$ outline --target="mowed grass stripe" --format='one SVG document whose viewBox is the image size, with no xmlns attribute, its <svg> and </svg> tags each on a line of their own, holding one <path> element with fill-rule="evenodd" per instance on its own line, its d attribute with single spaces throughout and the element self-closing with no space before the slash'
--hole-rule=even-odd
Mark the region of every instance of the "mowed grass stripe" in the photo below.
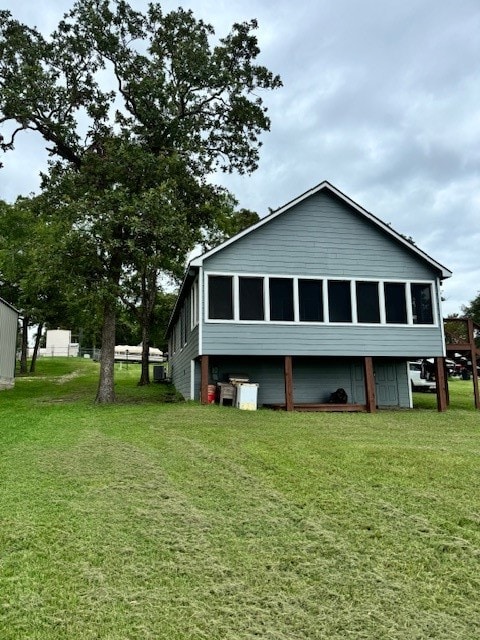
<svg viewBox="0 0 480 640">
<path fill-rule="evenodd" d="M 201 407 L 193 403 L 161 404 L 161 386 L 136 390 L 134 371 L 119 371 L 118 393 L 122 404 L 111 407 L 94 407 L 91 402 L 96 372 L 94 363 L 87 363 L 81 374 L 58 385 L 50 372 L 48 382 L 19 380 L 4 402 L 10 421 L 0 418 L 1 465 L 0 524 L 0 636 L 9 638 L 476 638 L 480 625 L 477 603 L 480 538 L 477 413 L 461 407 L 442 417 L 427 406 L 415 412 L 383 412 L 375 416 L 280 414 L 268 411 L 245 412 L 219 407 Z M 66 377 L 71 365 L 67 361 L 57 372 Z"/>
</svg>

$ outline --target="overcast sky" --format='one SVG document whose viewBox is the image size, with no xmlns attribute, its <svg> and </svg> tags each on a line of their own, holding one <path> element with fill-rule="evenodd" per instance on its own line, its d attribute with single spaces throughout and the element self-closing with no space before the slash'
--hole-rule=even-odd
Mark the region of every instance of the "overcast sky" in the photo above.
<svg viewBox="0 0 480 640">
<path fill-rule="evenodd" d="M 480 288 L 480 0 L 266 0 L 192 0 L 181 3 L 184 8 L 192 8 L 197 16 L 213 24 L 219 37 L 226 35 L 232 23 L 257 17 L 261 62 L 283 78 L 284 88 L 263 96 L 272 122 L 271 131 L 263 136 L 260 167 L 252 176 L 218 178 L 236 195 L 241 207 L 252 209 L 262 216 L 270 209 L 279 207 L 325 179 L 401 233 L 412 236 L 417 245 L 455 274 L 444 285 L 444 313 L 460 312 L 460 307 L 474 298 Z M 30 137 L 18 143 L 15 151 L 2 158 L 5 166 L 0 172 L 0 198 L 9 201 L 38 189 L 38 173 L 46 164 L 40 141 Z M 72 3 L 67 0 L 3 0 L 0 7 L 9 9 L 16 18 L 49 34 Z M 165 11 L 176 8 L 181 2 L 169 0 L 161 3 Z M 133 0 L 131 4 L 142 11 L 147 5 L 143 0 Z"/>
</svg>

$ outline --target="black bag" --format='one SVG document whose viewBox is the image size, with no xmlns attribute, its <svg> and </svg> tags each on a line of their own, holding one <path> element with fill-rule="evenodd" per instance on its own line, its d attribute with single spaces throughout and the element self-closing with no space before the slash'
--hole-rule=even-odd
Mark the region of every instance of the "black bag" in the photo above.
<svg viewBox="0 0 480 640">
<path fill-rule="evenodd" d="M 329 402 L 331 403 L 340 404 L 346 404 L 348 401 L 348 397 L 346 391 L 342 388 L 338 388 L 335 392 L 331 393 Z"/>
</svg>

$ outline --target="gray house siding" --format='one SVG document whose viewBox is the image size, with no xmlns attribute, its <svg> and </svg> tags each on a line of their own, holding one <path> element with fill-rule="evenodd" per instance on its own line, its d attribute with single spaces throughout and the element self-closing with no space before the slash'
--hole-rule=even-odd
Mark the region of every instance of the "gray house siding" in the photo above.
<svg viewBox="0 0 480 640">
<path fill-rule="evenodd" d="M 373 224 L 355 212 L 333 195 L 321 192 L 303 201 L 256 230 L 253 234 L 248 234 L 206 259 L 204 265 L 205 271 L 251 272 L 288 275 L 365 278 L 432 279 L 434 275 L 431 268 L 394 241 Z"/>
<path fill-rule="evenodd" d="M 318 277 L 418 281 L 436 282 L 438 274 L 428 265 L 395 241 L 372 223 L 354 212 L 336 197 L 322 192 L 300 203 L 249 235 L 245 236 L 205 260 L 203 266 L 205 273 L 254 273 L 260 275 L 313 276 Z M 257 355 L 289 354 L 294 355 L 367 355 L 386 356 L 416 355 L 442 356 L 444 347 L 441 332 L 438 326 L 368 326 L 362 325 L 296 324 L 212 322 L 206 321 L 203 330 L 203 353 L 225 353 Z M 435 290 L 436 318 L 441 315 Z M 201 316 L 205 319 L 205 307 Z"/>
<path fill-rule="evenodd" d="M 340 194 L 327 183 L 283 208 L 267 220 L 205 255 L 193 260 L 171 322 L 179 324 L 182 304 L 188 304 L 189 278 L 198 277 L 199 326 L 184 346 L 171 351 L 173 381 L 185 397 L 200 398 L 200 365 L 198 356 L 209 356 L 209 383 L 225 380 L 229 373 L 246 373 L 251 381 L 259 383 L 258 400 L 260 404 L 285 403 L 284 356 L 293 356 L 293 394 L 295 403 L 320 403 L 328 401 L 331 393 L 341 386 L 346 390 L 350 402 L 365 404 L 364 356 L 373 356 L 377 405 L 411 407 L 407 360 L 418 357 L 437 357 L 445 355 L 440 302 L 440 279 L 451 275 L 449 271 L 394 233 L 385 225 Z M 299 309 L 296 279 L 309 278 L 323 281 L 325 322 L 301 322 L 297 311 L 293 321 L 282 322 L 266 320 L 256 321 L 239 320 L 238 302 L 242 283 L 236 276 L 291 278 L 295 309 Z M 325 293 L 328 280 L 351 280 L 352 313 L 351 322 L 330 322 L 326 310 L 328 297 Z M 234 290 L 234 314 L 227 304 L 217 317 L 234 318 L 226 320 L 211 320 L 207 317 L 208 275 L 234 276 L 226 285 Z M 377 303 L 380 307 L 380 322 L 358 323 L 355 308 L 355 281 L 378 282 Z M 398 324 L 386 323 L 383 282 L 400 282 L 406 284 L 407 319 L 401 318 Z M 415 324 L 409 299 L 411 283 L 430 283 L 434 313 L 433 323 Z M 268 309 L 269 283 L 264 279 L 264 308 Z M 222 303 L 229 298 L 219 296 L 214 304 Z"/>
<path fill-rule="evenodd" d="M 17 311 L 7 304 L 0 300 L 0 389 L 6 389 L 14 386 L 16 348 L 17 330 L 18 315 Z"/>
<path fill-rule="evenodd" d="M 171 373 L 172 381 L 178 391 L 182 394 L 185 399 L 191 399 L 191 363 L 199 349 L 189 343 L 179 352 L 175 354 L 175 356 L 171 362 Z"/>
<path fill-rule="evenodd" d="M 362 360 L 346 358 L 293 357 L 293 395 L 295 403 L 324 403 L 329 401 L 331 393 L 340 387 L 346 390 L 349 402 L 365 404 L 365 389 Z M 243 374 L 248 376 L 251 382 L 259 383 L 257 401 L 259 406 L 267 404 L 283 404 L 285 400 L 284 373 L 284 362 L 282 357 L 248 357 L 214 356 L 210 360 L 210 368 L 213 382 L 226 380 L 230 374 Z M 394 406 L 406 408 L 410 407 L 406 363 L 400 359 L 374 359 L 374 369 L 377 381 L 377 402 L 380 407 Z"/>
<path fill-rule="evenodd" d="M 198 323 L 192 330 L 191 307 L 191 302 L 190 297 L 187 297 L 181 310 L 171 338 L 170 355 L 169 359 L 170 365 L 170 374 L 173 382 L 177 390 L 187 399 L 191 399 L 192 379 L 192 360 L 198 356 L 199 350 L 199 327 Z M 181 325 L 185 322 L 185 328 Z"/>
<path fill-rule="evenodd" d="M 254 324 L 249 325 L 232 323 L 205 323 L 203 330 L 203 352 L 210 354 L 262 355 L 349 356 L 396 356 L 400 357 L 441 356 L 444 348 L 439 327 L 422 327 L 356 326 L 320 325 L 310 326 L 297 324 L 281 325 L 272 323 Z"/>
</svg>

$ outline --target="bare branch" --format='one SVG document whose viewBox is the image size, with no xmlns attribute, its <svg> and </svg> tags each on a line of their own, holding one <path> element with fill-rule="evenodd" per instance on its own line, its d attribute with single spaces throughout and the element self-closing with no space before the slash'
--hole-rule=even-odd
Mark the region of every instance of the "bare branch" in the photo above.
<svg viewBox="0 0 480 640">
<path fill-rule="evenodd" d="M 17 135 L 20 132 L 27 129 L 36 130 L 36 128 L 28 125 L 21 125 L 21 126 L 14 130 L 11 135 L 10 139 L 7 143 L 2 141 L 0 147 L 5 151 L 14 149 L 13 148 L 14 142 Z M 6 121 L 7 119 L 3 120 Z"/>
</svg>

